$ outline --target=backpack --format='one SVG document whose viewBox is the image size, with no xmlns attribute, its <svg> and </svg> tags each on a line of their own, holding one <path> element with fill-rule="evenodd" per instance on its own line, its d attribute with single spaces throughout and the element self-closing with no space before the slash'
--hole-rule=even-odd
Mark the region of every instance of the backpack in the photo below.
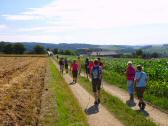
<svg viewBox="0 0 168 126">
<path fill-rule="evenodd" d="M 66 66 L 67 64 L 68 66 L 68 61 L 67 60 L 64 61 Z"/>
<path fill-rule="evenodd" d="M 92 70 L 92 78 L 95 79 L 100 79 L 101 70 L 99 66 L 94 66 Z"/>
</svg>

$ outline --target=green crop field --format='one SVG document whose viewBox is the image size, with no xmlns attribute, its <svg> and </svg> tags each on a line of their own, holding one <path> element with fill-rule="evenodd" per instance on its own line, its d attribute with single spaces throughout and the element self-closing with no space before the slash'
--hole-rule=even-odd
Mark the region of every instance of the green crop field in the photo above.
<svg viewBox="0 0 168 126">
<path fill-rule="evenodd" d="M 125 74 L 127 66 L 127 62 L 130 60 L 133 61 L 133 64 L 136 69 L 136 67 L 139 63 L 140 64 L 144 67 L 144 71 L 147 73 L 148 77 L 148 81 L 146 90 L 145 95 L 145 100 L 162 109 L 167 111 L 168 109 L 168 60 L 167 58 L 157 59 L 152 59 L 148 60 L 136 58 L 135 59 L 121 58 L 104 58 L 103 56 L 102 61 L 105 65 L 104 72 L 104 80 L 110 84 L 112 84 L 124 89 L 127 90 L 127 82 Z M 67 58 L 71 61 L 78 58 L 76 56 L 72 56 Z M 82 63 L 82 67 L 84 70 L 84 62 L 86 57 L 82 57 L 81 59 Z M 94 57 L 90 57 L 91 60 L 93 60 L 96 58 Z"/>
<path fill-rule="evenodd" d="M 168 109 L 168 67 L 168 59 L 153 59 L 149 60 L 137 59 L 132 59 L 134 65 L 136 68 L 136 65 L 140 64 L 144 67 L 144 71 L 147 73 L 148 77 L 148 82 L 146 91 L 145 100 L 146 100 L 163 109 Z M 131 60 L 129 59 L 109 59 L 105 58 L 104 61 L 105 64 L 104 79 L 108 82 L 112 84 L 114 84 L 122 88 L 127 89 L 125 73 L 127 65 L 128 60 Z"/>
</svg>

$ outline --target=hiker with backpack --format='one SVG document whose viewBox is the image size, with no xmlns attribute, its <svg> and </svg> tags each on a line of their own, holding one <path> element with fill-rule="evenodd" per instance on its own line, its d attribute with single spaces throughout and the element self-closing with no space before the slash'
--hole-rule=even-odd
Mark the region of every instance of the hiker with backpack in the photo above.
<svg viewBox="0 0 168 126">
<path fill-rule="evenodd" d="M 66 57 L 64 61 L 65 66 L 65 70 L 67 74 L 68 72 L 68 68 L 69 64 L 68 66 L 68 61 Z"/>
<path fill-rule="evenodd" d="M 93 60 L 90 60 L 89 63 L 89 70 L 90 74 L 89 72 L 90 76 L 90 78 L 92 74 L 92 70 L 94 66 L 94 64 Z"/>
<path fill-rule="evenodd" d="M 77 62 L 78 66 L 78 73 L 80 76 L 81 70 L 81 60 L 79 55 Z"/>
<path fill-rule="evenodd" d="M 102 63 L 100 58 L 97 58 L 98 61 L 98 64 L 99 65 L 102 71 L 102 73 L 103 73 L 104 64 Z M 102 75 L 100 79 L 100 83 L 102 83 Z M 103 75 L 103 74 L 102 74 Z M 102 86 L 103 86 L 103 85 Z"/>
<path fill-rule="evenodd" d="M 60 70 L 60 71 L 63 76 L 64 68 L 64 58 L 62 58 L 59 60 Z"/>
<path fill-rule="evenodd" d="M 79 68 L 77 63 L 76 60 L 74 60 L 71 66 L 71 69 L 73 77 L 73 82 L 70 84 L 73 84 L 77 83 L 78 72 L 78 68 Z"/>
<path fill-rule="evenodd" d="M 92 87 L 95 99 L 95 100 L 94 104 L 97 105 L 100 103 L 100 90 L 101 84 L 102 72 L 102 68 L 99 66 L 98 61 L 99 60 L 95 60 L 94 63 L 94 65 L 91 73 L 92 77 Z"/>
<path fill-rule="evenodd" d="M 133 66 L 132 61 L 128 61 L 127 66 L 128 64 L 127 68 L 126 73 L 128 88 L 128 92 L 130 96 L 130 98 L 128 104 L 131 105 L 135 105 L 134 98 L 134 82 L 135 72 L 136 72 L 134 67 Z"/>
<path fill-rule="evenodd" d="M 138 107 L 139 105 L 140 110 L 144 110 L 146 105 L 143 99 L 144 92 L 146 87 L 147 81 L 147 75 L 143 70 L 141 65 L 138 65 L 137 67 L 137 71 L 136 71 L 134 80 L 136 89 L 137 96 L 139 100 Z"/>
<path fill-rule="evenodd" d="M 59 56 L 57 55 L 56 57 L 58 61 L 59 57 Z"/>
<path fill-rule="evenodd" d="M 90 72 L 89 65 L 89 58 L 86 58 L 85 63 L 85 70 L 87 78 L 88 80 Z"/>
</svg>

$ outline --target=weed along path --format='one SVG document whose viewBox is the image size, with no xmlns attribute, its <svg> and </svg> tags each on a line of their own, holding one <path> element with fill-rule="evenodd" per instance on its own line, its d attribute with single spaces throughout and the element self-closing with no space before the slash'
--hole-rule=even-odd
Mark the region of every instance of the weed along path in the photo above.
<svg viewBox="0 0 168 126">
<path fill-rule="evenodd" d="M 149 115 L 149 119 L 150 117 L 152 121 L 153 119 L 153 121 L 161 126 L 168 126 L 168 114 L 165 113 L 161 111 L 156 108 L 151 106 L 152 105 L 147 104 L 145 109 Z M 119 98 L 119 99 L 125 103 L 126 103 L 129 98 L 129 97 L 128 93 L 124 90 L 113 85 L 106 83 L 108 82 L 103 81 L 103 89 L 108 93 Z M 133 106 L 132 109 L 137 110 L 138 108 L 137 104 L 134 108 Z M 138 99 L 135 99 L 135 102 L 138 103 Z M 80 75 L 84 77 L 84 74 L 83 73 Z"/>
<path fill-rule="evenodd" d="M 101 105 L 99 107 L 99 111 L 93 106 L 94 100 L 93 96 L 90 95 L 83 87 L 78 84 L 74 84 L 69 86 L 72 91 L 73 92 L 75 96 L 78 100 L 80 104 L 84 111 L 85 110 L 87 106 L 87 114 L 88 122 L 90 126 L 123 126 L 123 124 L 117 119 L 105 108 Z M 69 85 L 69 83 L 73 81 L 72 80 L 71 76 L 68 74 L 64 75 L 65 82 L 66 81 Z M 52 60 L 55 65 L 56 65 L 58 69 L 59 68 L 57 63 L 53 60 Z"/>
</svg>

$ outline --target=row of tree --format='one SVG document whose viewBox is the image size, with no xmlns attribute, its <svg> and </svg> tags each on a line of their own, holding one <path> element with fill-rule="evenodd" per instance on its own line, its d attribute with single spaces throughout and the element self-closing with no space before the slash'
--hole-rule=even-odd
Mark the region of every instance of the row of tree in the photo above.
<svg viewBox="0 0 168 126">
<path fill-rule="evenodd" d="M 153 53 L 145 53 L 140 49 L 136 50 L 136 52 L 132 55 L 142 58 L 157 58 L 161 56 L 161 55 L 155 52 Z"/>
<path fill-rule="evenodd" d="M 124 58 L 142 58 L 146 59 L 153 58 L 157 58 L 162 57 L 161 54 L 155 52 L 153 53 L 146 53 L 142 51 L 144 50 L 141 49 L 136 50 L 134 53 L 131 54 L 123 55 Z"/>
<path fill-rule="evenodd" d="M 77 53 L 73 50 L 64 50 L 56 48 L 52 50 L 48 49 L 46 50 L 44 46 L 40 45 L 37 45 L 33 47 L 32 51 L 27 51 L 24 45 L 25 44 L 19 43 L 10 43 L 0 42 L 0 53 L 7 54 L 22 54 L 26 53 L 31 54 L 43 54 L 47 53 L 48 50 L 53 51 L 54 54 L 69 55 L 76 55 Z"/>
<path fill-rule="evenodd" d="M 0 42 L 0 53 L 9 54 L 21 54 L 28 53 L 41 54 L 45 54 L 46 52 L 45 48 L 43 46 L 39 45 L 34 46 L 33 51 L 31 52 L 26 52 L 26 50 L 25 46 L 21 43 L 10 43 Z"/>
<path fill-rule="evenodd" d="M 77 55 L 77 52 L 73 50 L 64 50 L 56 48 L 52 50 L 54 54 L 68 55 Z"/>
</svg>

